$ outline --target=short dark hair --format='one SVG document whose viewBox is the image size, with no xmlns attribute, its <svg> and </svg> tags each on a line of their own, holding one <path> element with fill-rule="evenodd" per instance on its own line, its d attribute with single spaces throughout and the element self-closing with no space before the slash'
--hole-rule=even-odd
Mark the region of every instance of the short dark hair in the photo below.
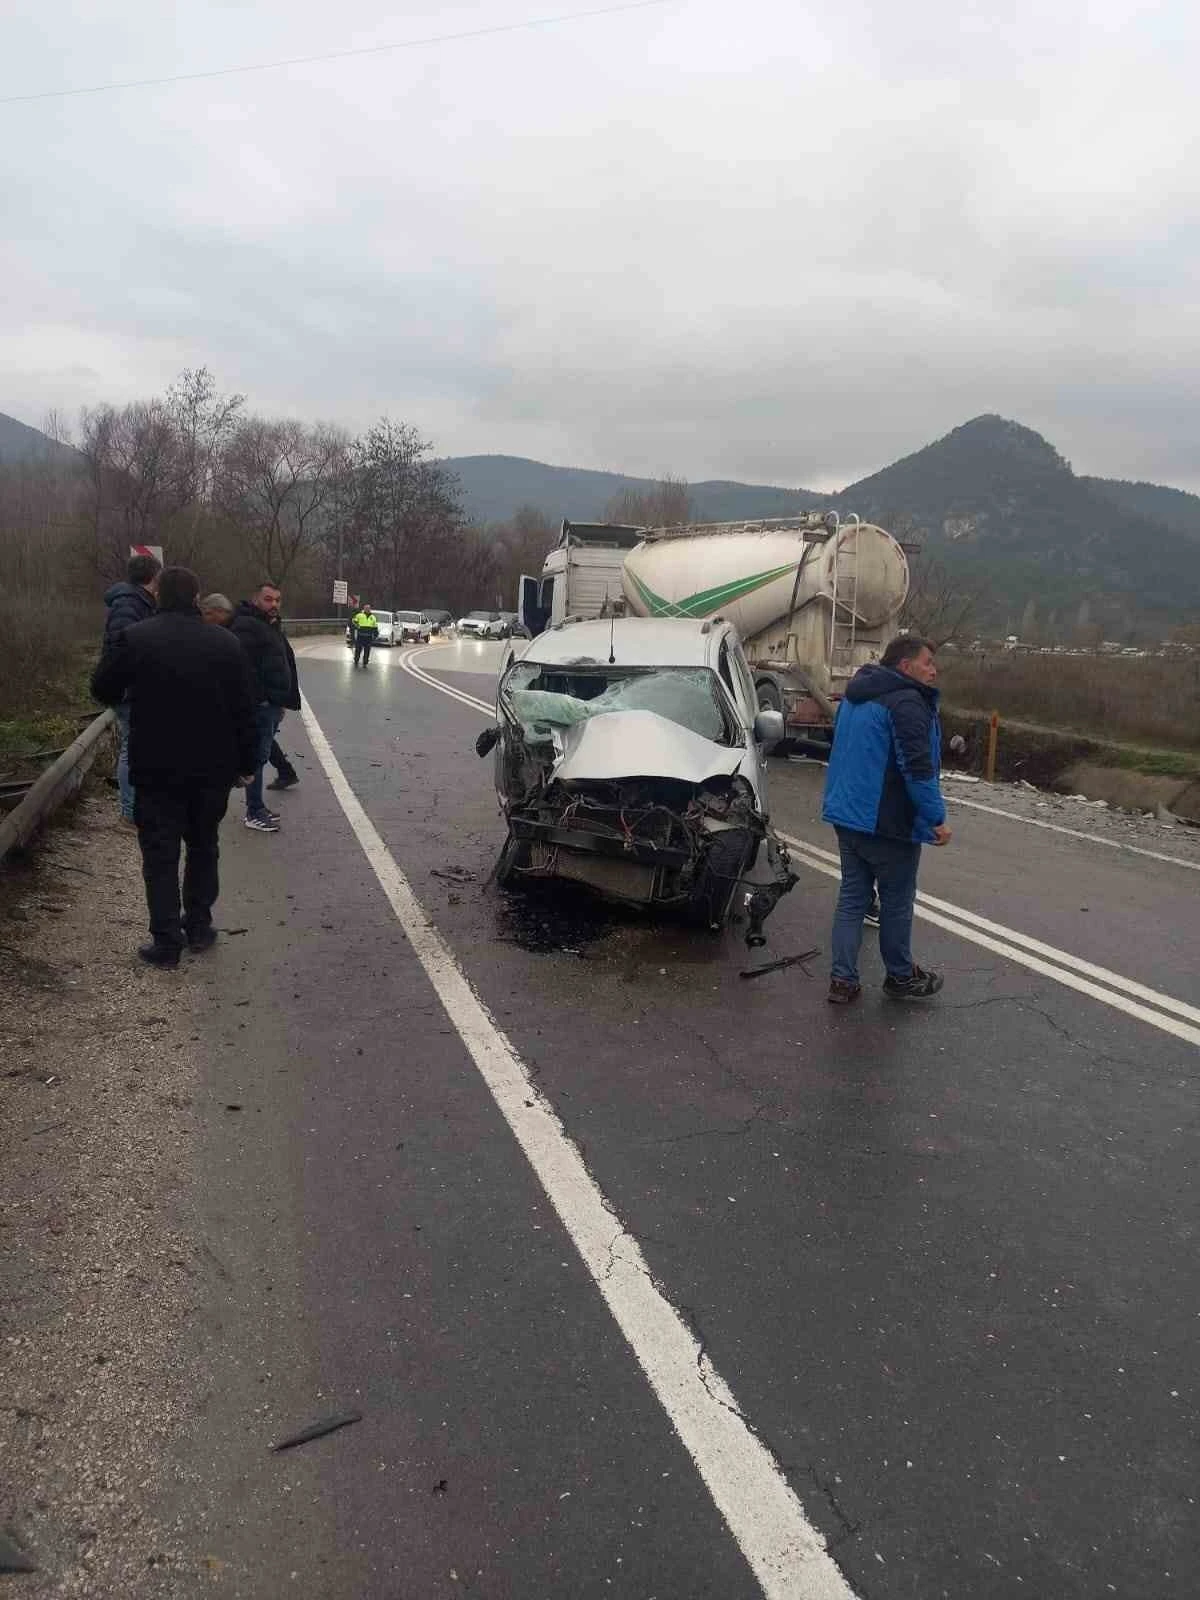
<svg viewBox="0 0 1200 1600">
<path fill-rule="evenodd" d="M 897 668 L 901 663 L 915 659 L 923 649 L 927 649 L 931 655 L 936 654 L 936 645 L 929 639 L 917 635 L 903 634 L 898 636 L 889 643 L 881 658 L 881 665 L 890 668 Z"/>
<path fill-rule="evenodd" d="M 166 567 L 161 574 L 158 601 L 160 611 L 182 611 L 195 610 L 200 587 L 199 580 L 193 572 L 183 567 Z"/>
<path fill-rule="evenodd" d="M 280 589 L 281 586 L 272 578 L 266 577 L 261 580 L 254 591 L 256 593 L 260 593 L 265 588 Z"/>
<path fill-rule="evenodd" d="M 162 571 L 162 563 L 153 555 L 136 555 L 130 558 L 127 567 L 127 582 L 145 587 L 158 574 Z"/>
</svg>

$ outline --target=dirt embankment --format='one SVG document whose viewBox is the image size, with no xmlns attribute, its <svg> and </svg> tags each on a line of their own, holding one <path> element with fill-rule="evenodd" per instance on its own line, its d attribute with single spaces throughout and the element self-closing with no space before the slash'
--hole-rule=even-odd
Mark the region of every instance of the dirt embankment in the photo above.
<svg viewBox="0 0 1200 1600">
<path fill-rule="evenodd" d="M 1160 752 L 1113 744 L 1080 735 L 1002 718 L 998 737 L 996 775 L 1001 780 L 1026 782 L 1061 794 L 1078 794 L 1129 810 L 1155 812 L 1162 806 L 1187 822 L 1200 823 L 1200 757 L 1177 752 Z M 942 720 L 946 741 L 958 733 L 966 740 L 967 752 L 958 764 L 975 773 L 983 772 L 989 724 L 983 713 L 943 707 Z"/>
<path fill-rule="evenodd" d="M 85 1596 L 145 1600 L 179 1593 L 180 1570 L 169 1531 L 153 1525 L 146 1509 L 161 1491 L 182 1402 L 173 1351 L 203 1265 L 184 1186 L 196 1133 L 189 1040 L 196 1036 L 194 979 L 140 968 L 131 955 L 146 922 L 135 837 L 118 822 L 112 792 L 103 788 L 66 813 L 26 864 L 6 864 L 0 877 L 0 1294 L 0 1531 L 35 1560 L 38 1571 L 5 1580 L 23 1600 Z"/>
</svg>

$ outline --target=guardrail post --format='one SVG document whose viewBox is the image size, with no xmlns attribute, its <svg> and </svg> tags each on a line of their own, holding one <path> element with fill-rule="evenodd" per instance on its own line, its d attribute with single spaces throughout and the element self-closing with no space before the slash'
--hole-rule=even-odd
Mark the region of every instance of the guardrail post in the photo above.
<svg viewBox="0 0 1200 1600">
<path fill-rule="evenodd" d="M 998 734 L 1000 720 L 998 712 L 993 711 L 989 719 L 989 725 L 987 749 L 984 774 L 986 781 L 990 783 L 995 781 L 995 774 L 997 750 Z"/>
</svg>

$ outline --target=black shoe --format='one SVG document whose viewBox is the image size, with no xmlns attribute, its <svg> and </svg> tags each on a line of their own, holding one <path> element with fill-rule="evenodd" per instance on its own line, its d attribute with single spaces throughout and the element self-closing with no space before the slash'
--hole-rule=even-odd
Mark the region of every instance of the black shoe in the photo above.
<svg viewBox="0 0 1200 1600">
<path fill-rule="evenodd" d="M 914 964 L 911 975 L 906 979 L 898 979 L 890 975 L 884 980 L 883 989 L 885 995 L 898 1000 L 921 1000 L 931 998 L 942 989 L 944 980 L 941 975 L 926 971 Z"/>
<path fill-rule="evenodd" d="M 858 1000 L 861 994 L 861 987 L 858 983 L 843 979 L 834 977 L 830 981 L 827 999 L 831 1004 L 850 1004 Z"/>
<path fill-rule="evenodd" d="M 281 771 L 274 781 L 265 786 L 270 790 L 285 790 L 297 785 L 299 781 L 298 775 L 293 771 Z"/>
<path fill-rule="evenodd" d="M 881 910 L 880 903 L 877 896 L 872 902 L 864 917 L 864 925 L 873 928 L 878 928 L 880 924 Z"/>
<path fill-rule="evenodd" d="M 137 953 L 141 960 L 150 965 L 165 968 L 179 967 L 180 959 L 180 948 L 176 945 L 152 941 L 139 946 Z"/>
<path fill-rule="evenodd" d="M 217 930 L 210 925 L 186 933 L 188 947 L 194 953 L 200 953 L 211 949 L 217 939 Z"/>
</svg>

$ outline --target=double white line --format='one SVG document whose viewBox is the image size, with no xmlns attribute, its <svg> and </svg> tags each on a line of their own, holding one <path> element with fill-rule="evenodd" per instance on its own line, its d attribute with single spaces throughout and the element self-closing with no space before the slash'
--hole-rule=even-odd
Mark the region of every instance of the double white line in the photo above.
<svg viewBox="0 0 1200 1600">
<path fill-rule="evenodd" d="M 915 915 L 926 921 L 1194 1045 L 1200 1046 L 1200 1010 L 1130 979 L 933 896 L 918 891 Z M 840 862 L 835 854 L 790 835 L 781 835 L 796 861 L 840 882 Z"/>
<path fill-rule="evenodd" d="M 1200 1009 L 1126 977 L 929 894 L 917 892 L 916 915 L 938 927 L 1195 1046 L 1200 1046 Z M 791 835 L 781 834 L 796 862 L 840 882 L 840 867 L 837 855 Z M 494 707 L 426 672 L 415 664 L 414 653 L 401 657 L 402 668 L 420 681 L 492 718 L 495 714 Z"/>
<path fill-rule="evenodd" d="M 416 657 L 424 652 L 425 646 L 417 650 L 407 652 L 401 655 L 399 663 L 403 670 L 419 681 L 478 711 L 494 719 L 496 715 L 495 707 L 448 683 L 443 679 L 434 676 L 416 665 Z"/>
</svg>

